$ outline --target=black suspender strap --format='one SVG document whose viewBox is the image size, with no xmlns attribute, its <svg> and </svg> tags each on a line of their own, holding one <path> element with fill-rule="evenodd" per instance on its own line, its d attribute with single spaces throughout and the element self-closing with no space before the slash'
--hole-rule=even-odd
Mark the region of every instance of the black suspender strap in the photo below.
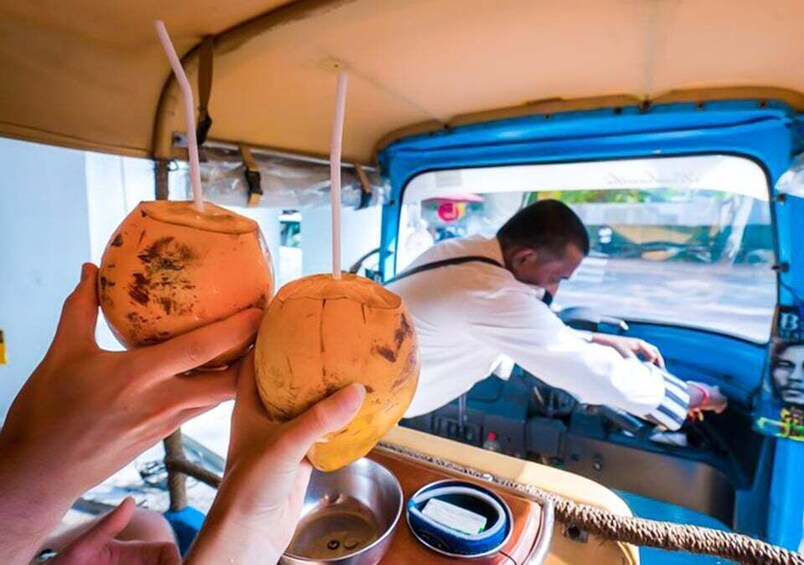
<svg viewBox="0 0 804 565">
<path fill-rule="evenodd" d="M 385 282 L 386 285 L 390 284 L 419 273 L 447 266 L 463 264 L 473 262 L 479 262 L 489 264 L 497 267 L 504 268 L 504 266 L 496 260 L 485 256 L 466 256 L 462 257 L 458 257 L 436 261 L 413 268 L 403 272 L 390 280 Z"/>
<path fill-rule="evenodd" d="M 433 262 L 421 265 L 403 272 L 383 284 L 387 285 L 419 273 L 447 266 L 463 264 L 473 262 L 477 262 L 489 264 L 501 268 L 506 268 L 501 263 L 494 259 L 483 256 L 463 256 Z M 541 300 L 549 307 L 553 300 L 552 294 L 545 289 L 544 294 Z"/>
</svg>

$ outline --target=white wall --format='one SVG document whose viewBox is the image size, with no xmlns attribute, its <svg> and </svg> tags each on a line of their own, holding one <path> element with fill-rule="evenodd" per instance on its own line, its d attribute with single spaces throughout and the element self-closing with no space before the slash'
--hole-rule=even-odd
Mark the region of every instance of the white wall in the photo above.
<svg viewBox="0 0 804 565">
<path fill-rule="evenodd" d="M 0 139 L 0 287 L 0 327 L 5 333 L 8 364 L 0 367 L 0 418 L 4 418 L 11 401 L 43 356 L 53 336 L 64 298 L 71 292 L 78 280 L 81 263 L 90 259 L 90 247 L 84 154 L 80 152 Z"/>
<path fill-rule="evenodd" d="M 113 232 L 126 216 L 142 200 L 153 200 L 155 194 L 153 163 L 143 159 L 126 159 L 114 156 L 95 153 L 85 153 L 86 162 L 85 167 L 86 173 L 85 196 L 89 212 L 89 223 L 85 228 L 89 235 L 92 262 L 99 265 L 104 250 Z M 98 344 L 103 348 L 109 350 L 121 350 L 122 346 L 116 340 L 109 329 L 102 314 L 100 314 L 96 334 Z"/>
<path fill-rule="evenodd" d="M 153 167 L 150 161 L 123 158 L 0 139 L 0 264 L 3 270 L 0 285 L 0 327 L 5 333 L 8 364 L 0 367 L 0 419 L 4 418 L 11 401 L 43 356 L 53 336 L 63 301 L 76 284 L 81 264 L 87 260 L 98 264 L 109 237 L 120 222 L 141 200 L 152 199 L 154 192 Z M 121 348 L 100 315 L 97 335 L 100 346 L 112 350 Z"/>
</svg>

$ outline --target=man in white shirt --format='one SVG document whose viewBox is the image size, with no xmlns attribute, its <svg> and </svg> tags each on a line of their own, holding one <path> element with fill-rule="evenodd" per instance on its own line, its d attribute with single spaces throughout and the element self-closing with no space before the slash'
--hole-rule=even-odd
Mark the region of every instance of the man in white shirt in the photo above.
<svg viewBox="0 0 804 565">
<path fill-rule="evenodd" d="M 566 326 L 547 306 L 563 280 L 569 278 L 589 251 L 589 240 L 583 223 L 568 206 L 554 200 L 542 200 L 519 211 L 492 238 L 476 237 L 447 240 L 426 251 L 387 287 L 402 296 L 413 318 L 419 341 L 422 367 L 418 390 L 405 417 L 420 416 L 444 405 L 464 393 L 498 367 L 503 359 L 509 358 L 535 376 L 574 395 L 582 403 L 615 407 L 673 430 L 678 429 L 692 410 L 710 409 L 722 411 L 727 403 L 716 387 L 682 381 L 663 370 L 664 362 L 657 348 L 641 340 L 603 334 L 584 335 Z"/>
</svg>

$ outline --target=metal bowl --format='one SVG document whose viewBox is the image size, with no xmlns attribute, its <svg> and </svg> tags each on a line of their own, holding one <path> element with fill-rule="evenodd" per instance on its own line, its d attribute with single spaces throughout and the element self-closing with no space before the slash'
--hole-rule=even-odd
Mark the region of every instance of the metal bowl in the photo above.
<svg viewBox="0 0 804 565">
<path fill-rule="evenodd" d="M 316 564 L 341 565 L 373 565 L 379 562 L 389 547 L 403 508 L 403 492 L 397 479 L 388 469 L 373 461 L 363 458 L 350 465 L 329 473 L 314 471 L 306 493 L 303 510 L 293 538 L 280 562 L 289 565 L 312 565 Z"/>
</svg>

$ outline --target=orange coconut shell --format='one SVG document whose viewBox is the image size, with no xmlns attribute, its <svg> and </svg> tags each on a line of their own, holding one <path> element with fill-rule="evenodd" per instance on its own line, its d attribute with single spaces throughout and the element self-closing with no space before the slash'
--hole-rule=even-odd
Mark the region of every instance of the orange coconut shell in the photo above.
<svg viewBox="0 0 804 565">
<path fill-rule="evenodd" d="M 204 204 L 203 214 L 196 211 L 191 202 L 141 202 L 126 218 L 113 235 L 102 257 L 99 275 L 99 296 L 102 311 L 116 337 L 127 349 L 158 343 L 251 307 L 266 308 L 273 291 L 273 276 L 270 257 L 256 222 L 209 203 Z M 251 343 L 244 342 L 210 362 L 207 366 L 222 366 L 243 355 Z"/>
<path fill-rule="evenodd" d="M 335 280 L 329 275 L 317 275 L 303 278 L 285 285 L 278 293 L 267 310 L 258 335 L 255 361 L 259 393 L 271 418 L 280 422 L 293 418 L 317 402 L 350 383 L 359 382 L 365 386 L 367 394 L 360 412 L 349 425 L 314 445 L 308 456 L 315 467 L 323 471 L 335 470 L 367 454 L 387 431 L 400 420 L 413 398 L 419 378 L 419 362 L 417 340 L 410 316 L 400 297 L 368 279 L 344 273 L 342 280 Z"/>
</svg>

